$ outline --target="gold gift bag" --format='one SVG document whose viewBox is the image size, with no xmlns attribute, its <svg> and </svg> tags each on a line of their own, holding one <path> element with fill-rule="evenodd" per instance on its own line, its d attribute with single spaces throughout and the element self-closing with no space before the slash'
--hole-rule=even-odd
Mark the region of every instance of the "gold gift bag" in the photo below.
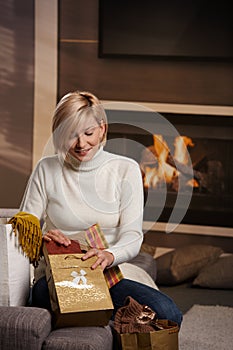
<svg viewBox="0 0 233 350">
<path fill-rule="evenodd" d="M 169 320 L 158 320 L 158 324 L 165 328 L 160 330 L 155 330 L 154 332 L 144 333 L 127 333 L 121 334 L 114 332 L 117 338 L 118 348 L 120 350 L 178 350 L 178 335 L 179 329 L 178 325 L 174 322 Z"/>
<path fill-rule="evenodd" d="M 55 328 L 69 326 L 103 326 L 107 325 L 111 317 L 113 309 L 113 305 L 103 272 L 100 266 L 94 270 L 90 269 L 96 260 L 96 257 L 91 258 L 84 261 L 81 259 L 84 254 L 49 254 L 44 246 L 44 253 L 46 264 L 46 274 L 50 295 L 51 305 L 54 317 L 54 324 Z"/>
</svg>

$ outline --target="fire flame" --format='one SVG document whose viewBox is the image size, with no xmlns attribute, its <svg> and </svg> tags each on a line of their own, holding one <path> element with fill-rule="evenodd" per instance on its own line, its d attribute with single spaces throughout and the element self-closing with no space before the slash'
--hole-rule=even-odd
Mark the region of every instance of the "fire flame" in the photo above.
<svg viewBox="0 0 233 350">
<path fill-rule="evenodd" d="M 188 155 L 187 146 L 194 147 L 194 143 L 193 143 L 192 139 L 186 136 L 177 136 L 175 139 L 174 145 L 175 147 L 174 158 L 181 163 L 185 165 L 189 164 L 188 163 Z"/>
<path fill-rule="evenodd" d="M 168 162 L 169 158 L 171 159 L 171 154 L 167 143 L 161 135 L 153 134 L 153 145 L 147 148 L 142 156 L 142 160 L 141 164 L 144 175 L 144 186 L 148 188 L 148 187 L 157 188 L 164 185 L 164 183 L 169 184 L 173 184 L 173 188 L 175 188 L 177 184 L 177 180 L 180 175 L 180 171 L 178 171 L 175 164 L 174 159 L 180 164 L 184 166 L 190 166 L 189 162 L 189 158 L 188 151 L 187 147 L 195 147 L 192 139 L 186 136 L 177 136 L 174 141 L 174 154 L 172 162 Z M 186 186 L 198 187 L 197 181 L 193 179 L 187 181 Z"/>
</svg>

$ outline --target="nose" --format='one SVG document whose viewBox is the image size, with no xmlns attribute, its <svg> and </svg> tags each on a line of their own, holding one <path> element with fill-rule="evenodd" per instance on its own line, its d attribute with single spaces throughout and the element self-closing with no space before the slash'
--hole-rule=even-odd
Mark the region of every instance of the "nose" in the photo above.
<svg viewBox="0 0 233 350">
<path fill-rule="evenodd" d="M 85 135 L 83 134 L 84 135 L 79 135 L 77 139 L 76 147 L 78 147 L 82 149 L 82 147 L 83 149 L 86 143 L 85 139 Z"/>
</svg>

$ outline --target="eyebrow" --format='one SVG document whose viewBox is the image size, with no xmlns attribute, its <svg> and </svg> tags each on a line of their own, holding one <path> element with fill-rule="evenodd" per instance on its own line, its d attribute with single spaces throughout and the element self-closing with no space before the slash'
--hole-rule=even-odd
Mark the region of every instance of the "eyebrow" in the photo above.
<svg viewBox="0 0 233 350">
<path fill-rule="evenodd" d="M 94 125 L 92 126 L 91 126 L 85 129 L 84 130 L 83 132 L 85 133 L 86 132 L 96 128 L 97 126 L 98 128 L 98 125 Z"/>
<path fill-rule="evenodd" d="M 94 125 L 89 127 L 85 129 L 83 130 L 86 131 L 90 129 L 96 128 L 98 125 Z"/>
</svg>

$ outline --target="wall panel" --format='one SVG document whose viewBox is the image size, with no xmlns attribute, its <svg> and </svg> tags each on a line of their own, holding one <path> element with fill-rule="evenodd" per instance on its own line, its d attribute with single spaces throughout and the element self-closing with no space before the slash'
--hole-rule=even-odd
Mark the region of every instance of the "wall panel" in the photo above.
<svg viewBox="0 0 233 350">
<path fill-rule="evenodd" d="M 29 0 L 20 1 L 4 0 L 0 0 L 0 5 L 1 9 L 0 16 L 1 23 L 0 30 L 1 49 L 0 58 L 1 71 L 0 82 L 1 87 L 0 94 L 0 202 L 0 207 L 9 207 L 13 208 L 18 207 L 26 185 L 27 180 L 32 168 L 33 101 L 34 87 L 34 9 L 33 2 Z"/>
<path fill-rule="evenodd" d="M 61 97 L 64 93 L 77 89 L 85 89 L 94 92 L 102 99 L 170 103 L 216 105 L 232 105 L 233 73 L 233 62 L 193 61 L 159 60 L 150 58 L 98 58 L 98 0 L 89 0 L 84 3 L 79 0 L 60 0 L 59 21 L 60 25 L 59 38 L 59 68 L 58 72 L 59 84 L 58 93 Z"/>
</svg>

